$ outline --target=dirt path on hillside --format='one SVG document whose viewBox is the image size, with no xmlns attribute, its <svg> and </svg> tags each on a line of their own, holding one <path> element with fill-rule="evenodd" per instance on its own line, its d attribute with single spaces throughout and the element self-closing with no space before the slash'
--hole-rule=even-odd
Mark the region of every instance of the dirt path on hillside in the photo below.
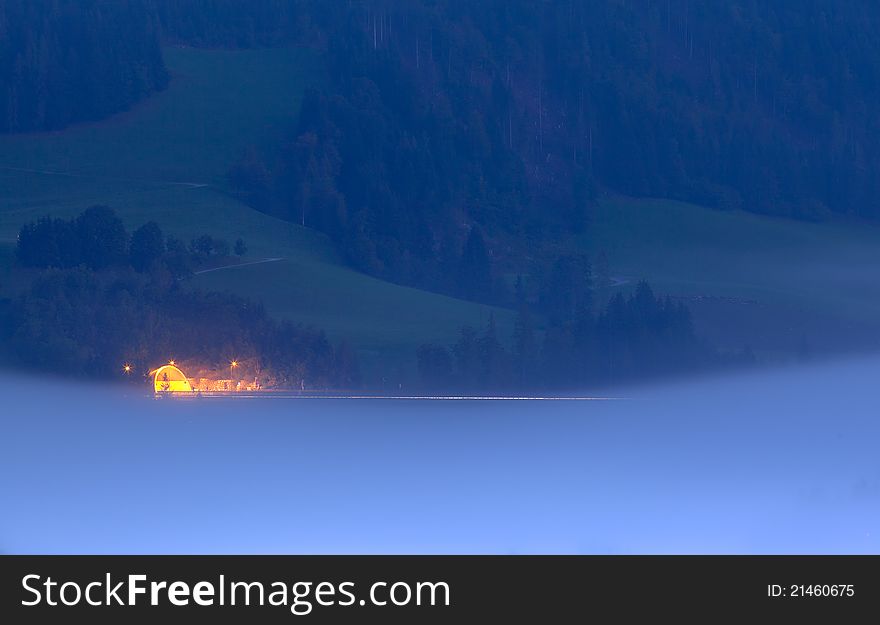
<svg viewBox="0 0 880 625">
<path fill-rule="evenodd" d="M 274 257 L 272 258 L 267 258 L 260 260 L 241 263 L 237 263 L 216 267 L 193 272 L 193 276 L 225 269 L 261 264 L 280 261 L 285 259 L 282 257 Z"/>
</svg>

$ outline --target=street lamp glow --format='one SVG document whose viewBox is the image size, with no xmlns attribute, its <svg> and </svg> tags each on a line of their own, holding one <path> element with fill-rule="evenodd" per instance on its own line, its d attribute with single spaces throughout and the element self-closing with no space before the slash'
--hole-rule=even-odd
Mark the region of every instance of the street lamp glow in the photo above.
<svg viewBox="0 0 880 625">
<path fill-rule="evenodd" d="M 237 360 L 233 360 L 231 361 L 230 362 L 230 380 L 233 381 L 234 375 L 234 370 L 238 365 L 238 364 Z M 237 386 L 235 389 L 229 389 L 232 390 L 237 390 Z"/>
<path fill-rule="evenodd" d="M 123 367 L 123 371 L 126 373 L 130 373 L 132 371 L 132 367 L 130 364 L 126 363 Z"/>
</svg>

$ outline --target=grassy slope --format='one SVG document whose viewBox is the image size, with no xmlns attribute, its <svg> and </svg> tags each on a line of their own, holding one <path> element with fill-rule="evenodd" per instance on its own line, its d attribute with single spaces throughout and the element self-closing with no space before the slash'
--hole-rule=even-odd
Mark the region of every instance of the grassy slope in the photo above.
<svg viewBox="0 0 880 625">
<path fill-rule="evenodd" d="M 10 249 L 21 224 L 47 213 L 68 217 L 97 202 L 116 207 L 131 228 L 153 218 L 167 230 L 186 238 L 203 231 L 233 240 L 241 235 L 249 244 L 251 257 L 285 257 L 283 262 L 220 271 L 196 277 L 196 285 L 233 291 L 264 300 L 273 313 L 326 328 L 334 338 L 350 338 L 369 362 L 390 356 L 402 368 L 410 365 L 415 346 L 424 341 L 451 340 L 458 326 L 485 322 L 487 308 L 382 282 L 346 269 L 322 235 L 250 210 L 225 194 L 224 172 L 246 145 L 267 141 L 291 124 L 304 86 L 311 79 L 309 55 L 297 50 L 215 51 L 170 48 L 165 53 L 174 78 L 170 88 L 130 112 L 100 123 L 81 125 L 62 132 L 0 137 L 0 289 L 9 289 Z M 843 222 L 810 224 L 773 219 L 742 212 L 721 212 L 676 202 L 613 197 L 602 199 L 590 234 L 579 242 L 589 250 L 607 249 L 615 274 L 652 280 L 662 292 L 688 297 L 702 331 L 717 342 L 735 348 L 749 342 L 756 351 L 790 354 L 803 335 L 816 346 L 848 339 L 864 344 L 880 318 L 880 232 L 876 227 Z M 510 334 L 512 319 L 507 311 L 498 311 L 501 333 Z M 692 298 L 705 295 L 744 299 L 748 302 Z"/>
<path fill-rule="evenodd" d="M 695 312 L 699 328 L 713 339 L 731 348 L 749 344 L 758 352 L 781 354 L 794 352 L 803 336 L 814 349 L 836 346 L 876 347 L 880 328 L 880 231 L 876 225 L 842 220 L 817 224 L 770 218 L 741 211 L 718 211 L 675 201 L 608 197 L 601 200 L 592 232 L 580 242 L 592 251 L 606 249 L 614 272 L 628 277 L 648 279 L 665 293 L 685 297 Z"/>
<path fill-rule="evenodd" d="M 97 202 L 115 207 L 131 229 L 153 218 L 167 231 L 186 238 L 205 232 L 233 240 L 240 236 L 247 240 L 251 257 L 284 257 L 284 261 L 207 273 L 193 280 L 198 287 L 227 289 L 263 300 L 276 315 L 326 328 L 334 339 L 348 338 L 360 349 L 368 365 L 380 358 L 390 360 L 401 370 L 411 366 L 416 346 L 425 341 L 452 341 L 460 325 L 484 323 L 488 313 L 486 307 L 372 279 L 342 266 L 325 236 L 253 211 L 225 194 L 225 172 L 246 145 L 267 141 L 293 123 L 301 94 L 310 77 L 311 58 L 301 50 L 214 51 L 168 48 L 165 57 L 174 77 L 170 88 L 129 112 L 100 123 L 82 125 L 60 132 L 0 137 L 0 288 L 11 288 L 8 271 L 14 239 L 22 224 L 43 215 L 70 216 Z M 512 314 L 498 310 L 500 331 L 511 332 Z"/>
</svg>

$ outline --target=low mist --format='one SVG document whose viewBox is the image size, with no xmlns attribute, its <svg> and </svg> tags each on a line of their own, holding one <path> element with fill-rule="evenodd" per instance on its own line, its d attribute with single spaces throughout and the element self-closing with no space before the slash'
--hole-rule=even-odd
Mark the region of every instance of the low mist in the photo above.
<svg viewBox="0 0 880 625">
<path fill-rule="evenodd" d="M 443 401 L 258 398 L 154 399 L 138 389 L 77 385 L 6 375 L 0 384 L 3 400 L 0 472 L 0 553 L 880 553 L 879 358 L 633 389 L 623 399 L 603 401 Z"/>
</svg>

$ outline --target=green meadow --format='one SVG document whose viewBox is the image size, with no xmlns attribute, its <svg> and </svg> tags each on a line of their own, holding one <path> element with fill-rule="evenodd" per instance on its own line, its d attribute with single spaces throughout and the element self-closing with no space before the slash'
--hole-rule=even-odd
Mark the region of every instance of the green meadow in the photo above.
<svg viewBox="0 0 880 625">
<path fill-rule="evenodd" d="M 580 239 L 580 246 L 594 253 L 605 250 L 614 274 L 633 280 L 645 278 L 661 292 L 685 299 L 694 312 L 698 328 L 713 341 L 732 349 L 747 345 L 755 351 L 784 358 L 797 350 L 803 342 L 814 348 L 830 348 L 835 345 L 850 348 L 871 348 L 879 345 L 872 337 L 880 335 L 880 230 L 875 224 L 843 219 L 818 224 L 775 218 L 742 211 L 722 211 L 669 200 L 635 199 L 611 196 L 600 200 L 591 232 Z"/>
</svg>

